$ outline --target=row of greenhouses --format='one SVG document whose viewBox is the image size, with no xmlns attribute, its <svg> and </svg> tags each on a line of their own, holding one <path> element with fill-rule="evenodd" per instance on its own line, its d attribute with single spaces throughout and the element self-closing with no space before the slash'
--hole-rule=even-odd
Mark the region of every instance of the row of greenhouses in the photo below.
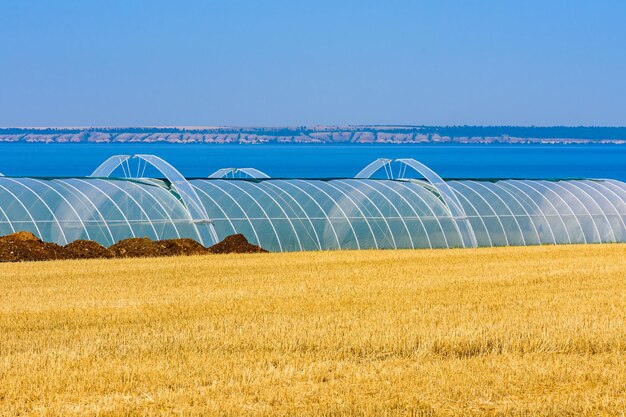
<svg viewBox="0 0 626 417">
<path fill-rule="evenodd" d="M 192 238 L 208 246 L 232 234 L 243 233 L 250 242 L 272 251 L 307 251 L 314 250 L 488 247 L 493 246 L 626 242 L 626 183 L 609 179 L 563 179 L 559 180 L 517 179 L 464 179 L 444 180 L 423 164 L 410 159 L 376 161 L 352 178 L 320 179 L 276 179 L 251 168 L 226 168 L 204 178 L 185 178 L 170 164 L 153 155 L 138 155 L 134 158 L 121 155 L 107 160 L 89 177 L 61 178 L 35 178 L 0 176 L 0 236 L 19 231 L 30 231 L 43 240 L 63 244 L 79 239 L 93 240 L 107 246 L 128 237 L 148 237 L 155 240 L 184 237 Z M 138 158 L 158 171 L 154 178 L 130 178 L 123 166 Z M 391 164 L 400 164 L 402 176 L 377 178 Z"/>
</svg>

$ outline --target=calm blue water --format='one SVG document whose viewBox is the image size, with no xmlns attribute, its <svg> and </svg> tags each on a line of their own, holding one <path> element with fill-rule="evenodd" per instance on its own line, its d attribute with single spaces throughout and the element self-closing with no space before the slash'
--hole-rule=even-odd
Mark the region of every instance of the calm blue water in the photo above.
<svg viewBox="0 0 626 417">
<path fill-rule="evenodd" d="M 515 145 L 259 145 L 105 144 L 30 144 L 24 143 L 4 144 L 0 145 L 0 172 L 6 175 L 21 176 L 87 176 L 103 161 L 111 155 L 145 153 L 158 155 L 171 163 L 187 177 L 205 177 L 221 167 L 255 167 L 274 177 L 351 177 L 371 161 L 379 157 L 394 158 L 414 158 L 428 165 L 445 178 L 612 178 L 626 181 L 626 146 L 606 145 L 545 145 L 539 146 Z"/>
</svg>

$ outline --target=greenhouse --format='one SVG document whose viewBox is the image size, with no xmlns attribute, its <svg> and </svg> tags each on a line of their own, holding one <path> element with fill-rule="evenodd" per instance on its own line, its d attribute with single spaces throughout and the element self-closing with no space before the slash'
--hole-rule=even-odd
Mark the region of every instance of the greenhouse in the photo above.
<svg viewBox="0 0 626 417">
<path fill-rule="evenodd" d="M 117 155 L 106 160 L 88 177 L 64 178 L 33 178 L 0 176 L 0 236 L 19 231 L 30 231 L 43 240 L 63 245 L 78 239 L 93 240 L 107 247 L 128 237 L 148 237 L 155 240 L 187 237 L 209 246 L 232 234 L 243 233 L 250 242 L 272 251 L 487 247 L 494 246 L 626 242 L 626 183 L 609 179 L 563 179 L 555 180 L 501 179 L 443 179 L 428 167 L 413 159 L 378 159 L 351 178 L 311 179 L 278 179 L 252 168 L 223 168 L 202 178 L 184 178 L 172 165 L 154 155 Z M 129 161 L 137 161 L 160 172 L 155 178 L 147 178 L 139 171 L 131 175 Z"/>
</svg>

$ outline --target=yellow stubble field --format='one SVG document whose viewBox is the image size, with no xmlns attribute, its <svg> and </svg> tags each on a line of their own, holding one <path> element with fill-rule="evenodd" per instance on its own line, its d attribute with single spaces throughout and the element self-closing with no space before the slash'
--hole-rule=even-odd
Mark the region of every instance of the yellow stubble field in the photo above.
<svg viewBox="0 0 626 417">
<path fill-rule="evenodd" d="M 0 415 L 52 416 L 184 415 L 323 416 L 467 415 L 520 416 L 626 415 L 626 244 L 458 250 L 379 251 L 230 255 L 144 259 L 45 262 L 0 265 Z"/>
</svg>

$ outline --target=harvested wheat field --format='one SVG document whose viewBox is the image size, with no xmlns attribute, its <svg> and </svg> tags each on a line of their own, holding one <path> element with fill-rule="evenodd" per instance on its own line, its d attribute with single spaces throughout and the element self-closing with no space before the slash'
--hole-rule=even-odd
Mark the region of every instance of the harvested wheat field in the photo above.
<svg viewBox="0 0 626 417">
<path fill-rule="evenodd" d="M 0 265 L 0 415 L 75 416 L 159 415 L 306 416 L 480 415 L 523 416 L 624 415 L 626 408 L 626 245 L 597 245 L 458 250 L 381 251 L 201 256 L 165 258 L 57 261 Z"/>
</svg>

